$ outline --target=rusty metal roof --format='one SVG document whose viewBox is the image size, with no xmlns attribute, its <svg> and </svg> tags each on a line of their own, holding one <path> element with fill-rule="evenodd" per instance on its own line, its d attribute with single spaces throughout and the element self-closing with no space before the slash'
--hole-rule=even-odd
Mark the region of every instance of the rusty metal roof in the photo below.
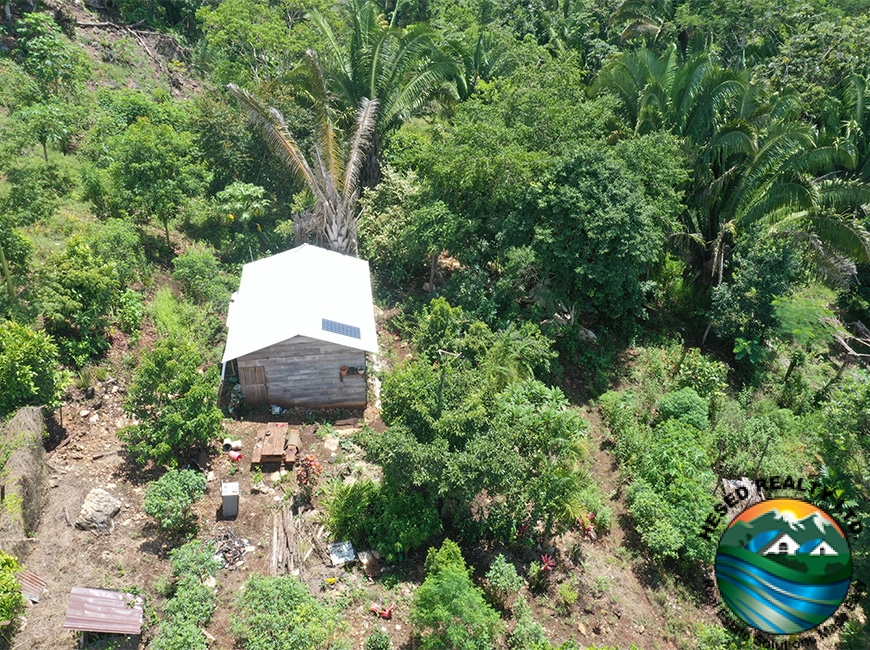
<svg viewBox="0 0 870 650">
<path fill-rule="evenodd" d="M 143 616 L 143 604 L 142 599 L 127 593 L 110 590 L 79 587 L 73 587 L 63 629 L 133 635 L 140 635 Z"/>
<path fill-rule="evenodd" d="M 38 603 L 47 584 L 45 581 L 35 574 L 29 571 L 23 571 L 16 574 L 17 579 L 21 587 L 23 596 L 34 603 Z"/>
</svg>

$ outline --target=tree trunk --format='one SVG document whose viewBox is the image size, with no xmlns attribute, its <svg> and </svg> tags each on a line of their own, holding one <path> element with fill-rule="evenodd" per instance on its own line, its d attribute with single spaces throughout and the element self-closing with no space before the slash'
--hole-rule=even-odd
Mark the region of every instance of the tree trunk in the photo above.
<svg viewBox="0 0 870 650">
<path fill-rule="evenodd" d="M 429 285 L 429 292 L 434 292 L 434 282 L 436 267 L 438 256 L 437 252 L 431 256 L 430 270 Z"/>
<path fill-rule="evenodd" d="M 43 151 L 44 159 L 46 163 L 48 162 L 47 145 L 45 141 L 44 140 L 41 144 Z"/>
<path fill-rule="evenodd" d="M 379 160 L 381 136 L 377 132 L 373 132 L 371 142 L 362 166 L 360 177 L 360 184 L 362 188 L 373 188 L 381 181 L 381 172 Z"/>
<path fill-rule="evenodd" d="M 12 299 L 15 297 L 14 287 L 11 276 L 8 264 L 2 244 L 0 244 L 0 267 L 2 267 L 2 271 L 5 281 L 9 298 Z"/>
<path fill-rule="evenodd" d="M 163 219 L 164 231 L 167 244 L 167 246 L 171 248 L 171 244 L 169 231 L 168 224 L 169 219 L 167 218 Z"/>
</svg>

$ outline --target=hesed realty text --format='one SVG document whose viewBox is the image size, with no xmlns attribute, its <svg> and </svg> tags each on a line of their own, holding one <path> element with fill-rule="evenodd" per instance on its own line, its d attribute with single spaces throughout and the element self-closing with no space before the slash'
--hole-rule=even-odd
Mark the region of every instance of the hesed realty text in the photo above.
<svg viewBox="0 0 870 650">
<path fill-rule="evenodd" d="M 812 501 L 823 502 L 829 502 L 835 499 L 834 505 L 828 509 L 832 514 L 836 514 L 838 518 L 851 535 L 857 535 L 862 531 L 863 527 L 858 514 L 851 508 L 846 506 L 843 500 L 828 488 L 822 485 L 820 481 L 801 478 L 795 479 L 790 476 L 773 476 L 768 478 L 759 478 L 754 481 L 757 490 L 769 493 L 784 490 L 803 492 L 810 496 Z M 730 509 L 734 508 L 749 498 L 751 492 L 744 486 L 739 486 L 736 490 L 724 497 L 723 502 L 716 505 L 713 512 L 708 516 L 700 534 L 701 538 L 709 540 L 713 538 L 720 523 Z"/>
</svg>

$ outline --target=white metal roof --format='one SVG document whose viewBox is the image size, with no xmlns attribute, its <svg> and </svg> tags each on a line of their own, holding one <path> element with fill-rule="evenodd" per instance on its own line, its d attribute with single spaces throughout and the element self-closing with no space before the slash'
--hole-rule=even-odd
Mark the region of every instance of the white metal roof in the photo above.
<svg viewBox="0 0 870 650">
<path fill-rule="evenodd" d="M 370 352 L 377 352 L 377 340 L 368 261 L 306 244 L 282 253 L 247 264 L 243 268 L 239 289 L 233 296 L 229 306 L 227 321 L 228 332 L 223 363 L 300 335 Z"/>
</svg>

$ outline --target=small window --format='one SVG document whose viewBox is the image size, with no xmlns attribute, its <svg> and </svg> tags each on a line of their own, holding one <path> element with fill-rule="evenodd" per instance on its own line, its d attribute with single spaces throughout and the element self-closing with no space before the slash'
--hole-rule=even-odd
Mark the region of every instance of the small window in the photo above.
<svg viewBox="0 0 870 650">
<path fill-rule="evenodd" d="M 342 323 L 323 318 L 322 321 L 322 330 L 338 334 L 352 338 L 361 339 L 361 333 L 360 328 Z"/>
<path fill-rule="evenodd" d="M 783 541 L 779 543 L 779 553 L 783 553 L 787 552 L 788 548 L 788 547 L 787 543 Z"/>
</svg>

